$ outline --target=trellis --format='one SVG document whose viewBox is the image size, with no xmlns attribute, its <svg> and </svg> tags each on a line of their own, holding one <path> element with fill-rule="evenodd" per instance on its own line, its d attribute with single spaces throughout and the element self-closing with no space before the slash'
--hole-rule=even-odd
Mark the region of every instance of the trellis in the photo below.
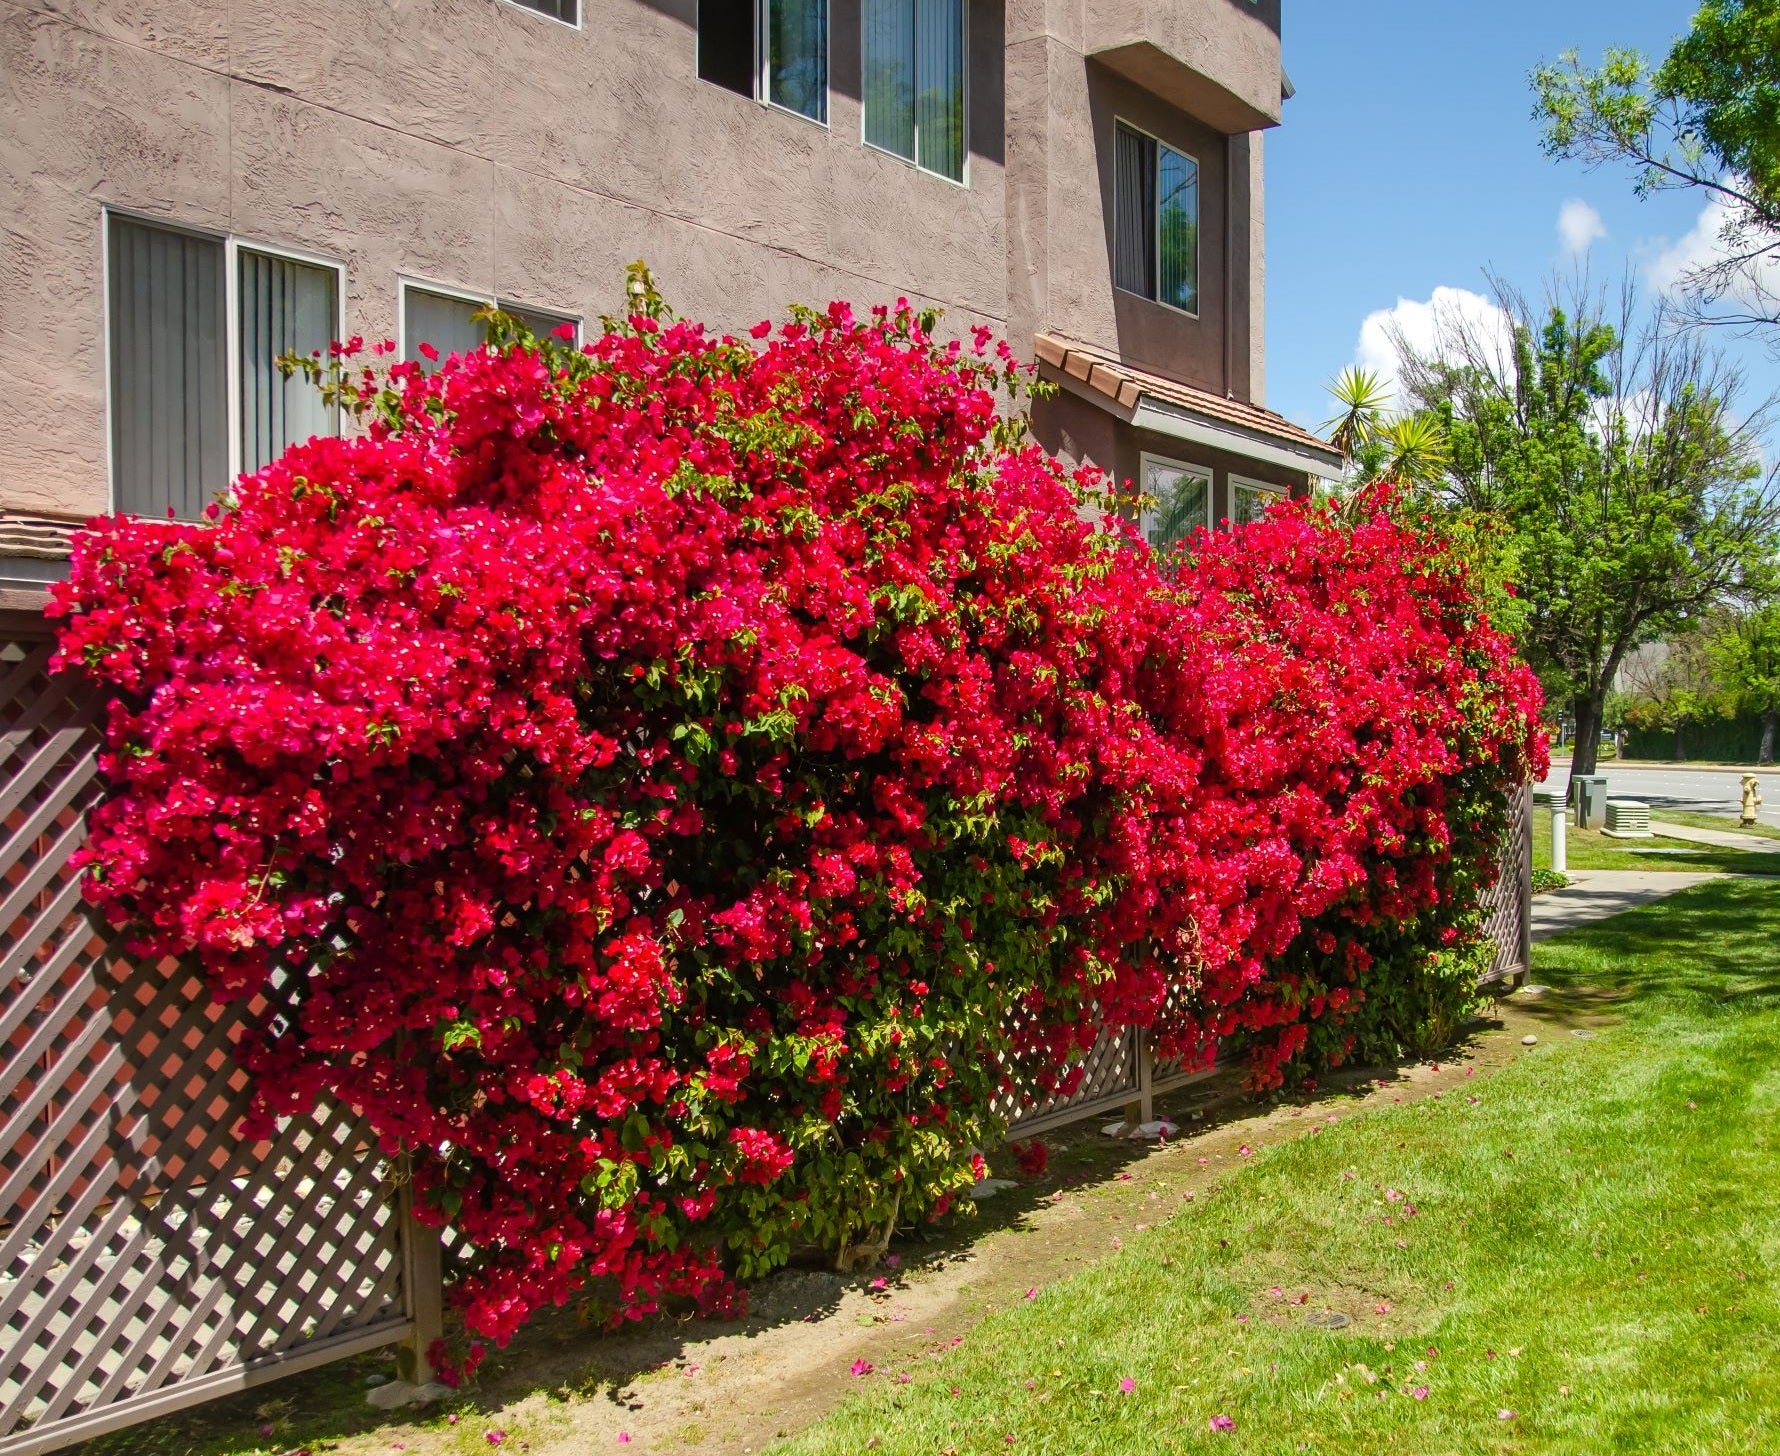
<svg viewBox="0 0 1780 1456">
<path fill-rule="evenodd" d="M 395 1343 L 422 1350 L 441 1329 L 441 1239 L 412 1220 L 401 1171 L 378 1152 L 362 1120 L 340 1107 L 282 1122 L 270 1142 L 249 1143 L 236 1134 L 248 1095 L 233 1047 L 268 1002 L 216 1006 L 200 976 L 178 963 L 140 965 L 86 907 L 70 860 L 84 837 L 84 813 L 97 799 L 98 698 L 74 677 L 49 675 L 50 637 L 39 611 L 0 611 L 0 1456 L 32 1456 L 294 1372 Z M 1148 1121 L 1155 1096 L 1210 1073 L 1156 1062 L 1143 1031 L 1104 1034 L 1086 1056 L 1079 1084 L 1067 1095 L 1007 1095 L 1001 1110 L 1023 1136 L 1107 1112 Z M 1528 950 L 1531 849 L 1530 792 L 1518 800 L 1489 917 L 1500 948 L 1492 978 L 1524 975 Z"/>
</svg>

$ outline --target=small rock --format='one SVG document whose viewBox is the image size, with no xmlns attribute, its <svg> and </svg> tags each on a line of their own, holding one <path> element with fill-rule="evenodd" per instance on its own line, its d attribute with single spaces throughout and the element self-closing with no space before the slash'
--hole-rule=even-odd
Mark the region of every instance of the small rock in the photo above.
<svg viewBox="0 0 1780 1456">
<path fill-rule="evenodd" d="M 1513 994 L 1524 999 L 1535 1000 L 1543 997 L 1551 990 L 1548 986 L 1537 984 L 1526 984 L 1516 989 Z"/>
<path fill-rule="evenodd" d="M 1591 1039 L 1596 1035 L 1595 1031 L 1583 1029 L 1573 1029 L 1571 1035 L 1579 1039 Z"/>
<path fill-rule="evenodd" d="M 979 1181 L 970 1191 L 970 1196 L 973 1201 L 984 1201 L 1019 1186 L 1015 1181 L 1001 1179 L 990 1178 Z"/>
<path fill-rule="evenodd" d="M 392 1377 L 385 1374 L 373 1374 L 366 1377 L 364 1383 L 367 1388 L 374 1388 L 389 1383 Z"/>
<path fill-rule="evenodd" d="M 1522 1038 L 1522 1044 L 1529 1047 L 1536 1045 L 1538 1041 L 1538 1036 L 1529 1034 Z"/>
<path fill-rule="evenodd" d="M 408 1404 L 416 1394 L 417 1386 L 407 1381 L 395 1380 L 371 1389 L 367 1395 L 367 1403 L 381 1411 L 392 1411 Z"/>
<path fill-rule="evenodd" d="M 451 1388 L 437 1382 L 429 1382 L 418 1387 L 414 1392 L 413 1403 L 422 1404 L 442 1401 L 449 1398 L 453 1393 Z"/>
</svg>

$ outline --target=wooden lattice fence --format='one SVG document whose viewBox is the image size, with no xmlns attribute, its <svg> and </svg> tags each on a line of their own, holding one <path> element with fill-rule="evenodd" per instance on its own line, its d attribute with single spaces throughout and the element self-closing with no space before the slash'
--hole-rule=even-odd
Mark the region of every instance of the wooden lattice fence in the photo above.
<svg viewBox="0 0 1780 1456">
<path fill-rule="evenodd" d="M 198 976 L 180 964 L 138 965 L 85 906 L 70 859 L 84 838 L 84 814 L 97 798 L 97 696 L 72 678 L 48 676 L 49 634 L 37 612 L 0 612 L 0 1456 L 32 1456 L 280 1376 L 400 1341 L 421 1350 L 440 1328 L 441 1242 L 410 1217 L 402 1180 L 352 1112 L 325 1107 L 311 1118 L 285 1120 L 270 1143 L 250 1144 L 237 1135 L 247 1091 L 232 1048 L 266 1002 L 219 1008 Z M 1147 1121 L 1154 1096 L 1209 1074 L 1156 1064 L 1142 1031 L 1105 1034 L 1090 1051 L 1080 1083 L 1069 1096 L 1009 1095 L 1001 1109 L 1023 1135 L 1109 1112 Z M 1493 977 L 1522 975 L 1527 963 L 1531 828 L 1530 792 L 1518 803 L 1490 916 L 1500 948 Z"/>
</svg>

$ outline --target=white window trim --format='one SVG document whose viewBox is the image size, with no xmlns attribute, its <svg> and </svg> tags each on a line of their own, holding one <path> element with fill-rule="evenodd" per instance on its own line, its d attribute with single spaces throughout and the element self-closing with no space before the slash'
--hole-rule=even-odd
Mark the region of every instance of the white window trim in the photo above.
<svg viewBox="0 0 1780 1456">
<path fill-rule="evenodd" d="M 584 315 L 541 305 L 534 305 L 510 297 L 504 300 L 483 290 L 436 282 L 426 278 L 403 274 L 398 276 L 398 299 L 396 341 L 398 353 L 405 357 L 406 317 L 409 290 L 413 289 L 460 301 L 503 310 L 522 308 L 537 312 L 558 315 L 575 326 L 575 335 L 570 346 L 579 348 L 584 335 L 585 321 Z"/>
<path fill-rule="evenodd" d="M 1226 519 L 1235 524 L 1235 513 L 1236 491 L 1240 489 L 1247 489 L 1267 495 L 1277 500 L 1290 498 L 1290 488 L 1280 485 L 1230 473 L 1227 477 L 1229 493 L 1229 509 Z"/>
<path fill-rule="evenodd" d="M 571 22 L 535 9 L 519 0 L 502 0 L 512 8 L 523 11 L 537 19 L 578 31 L 582 29 L 582 20 L 588 0 L 578 0 L 576 7 L 576 19 Z"/>
<path fill-rule="evenodd" d="M 955 179 L 919 164 L 919 125 L 917 120 L 915 136 L 916 157 L 911 158 L 871 142 L 867 136 L 866 102 L 862 95 L 860 103 L 860 140 L 867 150 L 913 168 L 921 175 L 934 178 L 951 186 L 968 190 L 971 185 L 972 161 L 971 132 L 971 0 L 963 0 L 962 26 L 963 32 L 963 93 L 962 100 L 963 140 L 962 175 Z M 862 79 L 867 59 L 865 30 L 862 24 L 860 38 L 860 61 Z"/>
<path fill-rule="evenodd" d="M 1143 450 L 1139 459 L 1140 486 L 1139 495 L 1147 495 L 1149 468 L 1155 465 L 1197 477 L 1205 482 L 1205 518 L 1202 523 L 1206 529 L 1215 529 L 1213 498 L 1215 486 L 1215 471 L 1210 467 L 1184 461 Z M 1141 534 L 1143 512 L 1139 511 L 1138 527 Z"/>
<path fill-rule="evenodd" d="M 832 64 L 833 60 L 833 0 L 827 0 L 823 38 L 824 64 L 824 116 L 817 119 L 770 99 L 770 70 L 769 0 L 752 0 L 755 16 L 755 90 L 757 104 L 774 112 L 792 117 L 827 130 L 831 129 L 833 110 Z"/>
<path fill-rule="evenodd" d="M 242 249 L 268 257 L 280 258 L 333 271 L 336 278 L 335 342 L 345 339 L 347 272 L 343 261 L 297 249 L 183 224 L 153 214 L 105 205 L 100 208 L 100 242 L 104 399 L 103 424 L 105 444 L 107 512 L 118 511 L 115 474 L 111 342 L 110 221 L 114 217 L 217 243 L 223 245 L 227 454 L 230 491 L 242 472 L 241 415 L 240 393 L 242 379 L 239 304 L 239 254 Z M 340 421 L 340 407 L 335 405 L 336 419 Z"/>
<path fill-rule="evenodd" d="M 1115 225 L 1118 214 L 1116 148 L 1117 129 L 1121 127 L 1146 138 L 1191 162 L 1195 169 L 1196 179 L 1202 182 L 1204 173 L 1201 159 L 1183 148 L 1161 138 L 1154 133 L 1114 114 L 1114 158 L 1113 177 L 1115 190 L 1114 209 Z M 1185 317 L 1197 320 L 1202 316 L 1198 311 L 1182 309 L 1161 299 L 1123 288 L 1117 284 L 1115 271 L 1115 290 L 1140 299 Z M 1157 285 L 1160 292 L 1161 224 L 1160 187 L 1160 151 L 1157 160 L 1157 205 L 1154 227 L 1158 274 Z M 1195 278 L 1200 280 L 1203 270 L 1202 231 L 1195 230 Z M 1201 203 L 1204 191 L 1201 187 Z"/>
</svg>

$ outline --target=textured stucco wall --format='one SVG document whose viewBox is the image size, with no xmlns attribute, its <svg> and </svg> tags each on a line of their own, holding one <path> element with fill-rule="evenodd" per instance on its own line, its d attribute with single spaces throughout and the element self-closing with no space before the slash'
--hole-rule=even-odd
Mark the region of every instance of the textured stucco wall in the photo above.
<svg viewBox="0 0 1780 1456">
<path fill-rule="evenodd" d="M 449 284 L 587 318 L 618 308 L 623 264 L 647 257 L 678 310 L 722 326 L 744 326 L 796 300 L 890 301 L 900 294 L 949 307 L 954 324 L 1007 321 L 999 3 L 974 0 L 971 185 L 964 188 L 862 146 L 857 79 L 859 0 L 833 0 L 831 123 L 825 128 L 696 81 L 694 0 L 585 0 L 578 29 L 497 0 L 0 0 L 0 203 L 7 235 L 0 261 L 0 510 L 86 513 L 107 508 L 101 214 L 103 206 L 344 262 L 348 329 L 374 339 L 395 335 L 399 277 Z"/>
<path fill-rule="evenodd" d="M 724 327 L 743 327 L 794 300 L 884 302 L 901 295 L 948 307 L 952 328 L 985 320 L 1025 347 L 1043 329 L 1119 349 L 1136 363 L 1221 392 L 1259 389 L 1259 138 L 1229 140 L 1087 54 L 1145 25 L 1233 96 L 1278 107 L 1277 0 L 973 0 L 970 185 L 962 188 L 862 145 L 858 53 L 860 0 L 831 0 L 831 122 L 824 128 L 697 81 L 693 0 L 584 0 L 578 28 L 493 0 L 0 0 L 0 512 L 88 514 L 108 507 L 102 217 L 105 207 L 343 263 L 348 334 L 395 336 L 400 278 L 443 284 L 592 319 L 618 307 L 623 264 L 647 257 L 677 309 Z M 1121 114 L 1195 154 L 1202 163 L 1201 317 L 1193 320 L 1114 290 L 1111 283 L 1112 124 Z M 1108 436 L 1093 458 L 1118 468 L 1109 421 L 1084 427 Z"/>
<path fill-rule="evenodd" d="M 1092 57 L 1087 51 L 1107 22 L 1095 6 L 1061 0 L 1009 0 L 1006 81 L 1008 100 L 1007 208 L 1010 255 L 1010 325 L 1017 339 L 1045 330 L 1116 351 L 1132 363 L 1208 390 L 1249 398 L 1261 375 L 1261 258 L 1265 243 L 1258 134 L 1227 137 Z M 1113 286 L 1114 133 L 1121 118 L 1197 158 L 1201 171 L 1200 309 L 1193 318 Z M 1194 54 L 1195 65 L 1233 85 L 1270 91 L 1279 110 L 1278 1 L 1253 7 L 1247 0 L 1176 0 L 1175 8 L 1223 50 Z M 1241 44 L 1218 38 L 1232 28 Z"/>
</svg>

